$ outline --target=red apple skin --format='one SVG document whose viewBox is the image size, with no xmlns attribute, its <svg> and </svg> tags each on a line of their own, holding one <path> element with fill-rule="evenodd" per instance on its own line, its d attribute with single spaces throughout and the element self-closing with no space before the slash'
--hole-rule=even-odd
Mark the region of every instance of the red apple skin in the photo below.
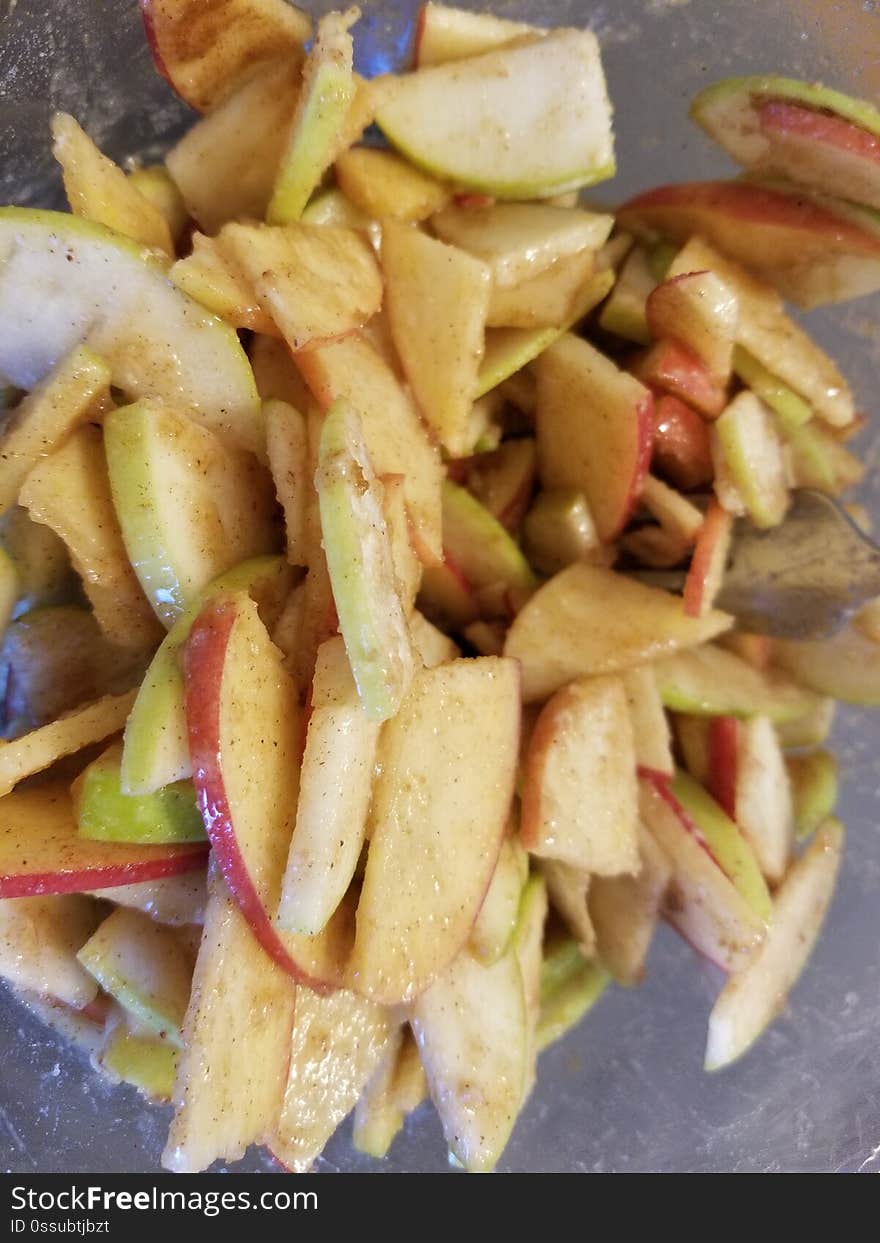
<svg viewBox="0 0 880 1243">
<path fill-rule="evenodd" d="M 475 193 L 459 193 L 454 196 L 454 201 L 457 206 L 470 210 L 479 210 L 488 208 L 494 206 L 495 200 L 491 195 Z"/>
<path fill-rule="evenodd" d="M 685 491 L 691 491 L 707 485 L 713 480 L 713 469 L 708 428 L 701 416 L 683 401 L 669 394 L 660 393 L 655 396 L 653 438 L 653 462 L 655 469 L 677 487 Z"/>
<path fill-rule="evenodd" d="M 719 716 L 711 719 L 709 729 L 710 792 L 729 817 L 734 821 L 736 816 L 736 789 L 739 758 L 739 723 L 735 717 L 727 716 Z"/>
<path fill-rule="evenodd" d="M 769 136 L 794 134 L 812 141 L 841 149 L 863 158 L 880 163 L 880 139 L 857 125 L 842 118 L 785 100 L 768 99 L 763 102 L 759 111 L 760 129 Z"/>
<path fill-rule="evenodd" d="M 421 46 L 427 19 L 427 6 L 422 4 L 416 22 L 413 46 L 413 52 L 412 56 L 414 69 L 419 68 Z"/>
<path fill-rule="evenodd" d="M 713 497 L 698 533 L 693 555 L 686 579 L 683 594 L 684 612 L 686 616 L 699 617 L 703 610 L 703 600 L 713 560 L 719 541 L 728 541 L 733 519 Z"/>
<path fill-rule="evenodd" d="M 716 419 L 727 405 L 726 389 L 717 381 L 699 357 L 680 341 L 669 338 L 656 343 L 637 359 L 633 370 L 637 377 L 652 388 L 671 394 L 688 403 L 709 419 Z"/>
<path fill-rule="evenodd" d="M 655 414 L 655 407 L 653 394 L 649 392 L 638 404 L 635 410 L 637 433 L 637 443 L 630 488 L 617 525 L 608 542 L 621 534 L 636 511 L 651 464 L 654 444 Z"/>
<path fill-rule="evenodd" d="M 195 106 L 181 94 L 169 71 L 161 54 L 159 43 L 153 19 L 153 0 L 140 0 L 140 4 L 146 40 L 151 52 L 156 70 L 181 99 L 190 106 Z"/>
<path fill-rule="evenodd" d="M 263 949 L 280 968 L 315 991 L 324 992 L 330 986 L 328 981 L 315 979 L 303 971 L 281 939 L 263 903 L 239 846 L 224 783 L 219 742 L 221 722 L 221 684 L 227 649 L 236 618 L 236 608 L 233 600 L 206 607 L 194 623 L 184 651 L 185 703 L 189 743 L 197 800 L 214 854 L 228 889 Z"/>
<path fill-rule="evenodd" d="M 119 844 L 102 842 L 93 844 L 105 855 L 106 861 L 83 867 L 67 869 L 62 866 L 53 871 L 15 873 L 11 871 L 0 873 L 0 899 L 9 898 L 76 893 L 150 881 L 183 873 L 204 866 L 207 854 L 206 847 L 201 843 L 175 847 L 145 846 L 136 848 L 143 857 L 121 863 L 112 861 L 113 852 L 121 853 Z M 130 854 L 132 848 L 126 845 L 123 849 Z"/>
<path fill-rule="evenodd" d="M 638 775 L 650 783 L 663 800 L 672 808 L 682 825 L 694 838 L 716 865 L 720 867 L 706 840 L 696 824 L 678 800 L 672 790 L 670 776 L 639 766 Z"/>
</svg>

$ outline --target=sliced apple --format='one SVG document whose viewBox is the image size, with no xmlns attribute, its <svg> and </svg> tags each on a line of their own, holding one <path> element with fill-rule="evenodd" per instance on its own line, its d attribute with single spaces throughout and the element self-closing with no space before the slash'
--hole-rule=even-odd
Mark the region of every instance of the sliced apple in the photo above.
<svg viewBox="0 0 880 1243">
<path fill-rule="evenodd" d="M 90 891 L 92 896 L 143 912 L 159 923 L 173 926 L 202 925 L 204 921 L 206 900 L 206 876 L 204 870 L 196 869 L 192 871 L 155 880 L 116 886 L 108 886 Z"/>
<path fill-rule="evenodd" d="M 317 191 L 312 197 L 304 210 L 300 219 L 303 224 L 339 227 L 360 231 L 366 235 L 374 249 L 378 250 L 381 243 L 382 227 L 380 221 L 372 220 L 337 187 L 333 186 L 328 189 Z"/>
<path fill-rule="evenodd" d="M 292 351 L 296 352 L 348 334 L 365 323 L 379 308 L 382 300 L 381 277 L 369 243 L 357 232 L 336 227 L 299 224 L 281 228 L 233 223 L 226 226 L 221 235 L 221 246 L 252 285 L 262 308 L 274 319 Z"/>
<path fill-rule="evenodd" d="M 310 392 L 295 365 L 289 349 L 283 340 L 260 335 L 254 335 L 250 350 L 250 359 L 259 395 L 263 402 L 274 400 L 284 401 L 305 415 L 311 400 Z"/>
<path fill-rule="evenodd" d="M 53 155 L 61 167 L 66 195 L 73 213 L 97 224 L 105 226 L 147 247 L 153 247 L 173 256 L 174 248 L 167 221 L 160 211 L 128 179 L 122 169 L 102 153 L 73 117 L 63 112 L 56 112 L 52 119 Z"/>
<path fill-rule="evenodd" d="M 622 681 L 632 723 L 636 762 L 638 768 L 671 776 L 674 771 L 671 743 L 671 734 L 663 703 L 652 666 L 647 665 L 642 667 L 629 669 L 622 674 Z"/>
<path fill-rule="evenodd" d="M 664 281 L 651 292 L 646 303 L 647 322 L 652 336 L 657 339 L 675 338 L 697 353 L 719 384 L 726 384 L 730 377 L 739 313 L 739 307 L 735 292 L 724 284 L 714 272 L 706 271 L 683 274 Z"/>
<path fill-rule="evenodd" d="M 821 750 L 805 755 L 786 757 L 785 763 L 791 791 L 793 815 L 797 839 L 802 840 L 812 835 L 833 812 L 836 805 L 839 791 L 838 764 L 835 756 L 830 751 Z"/>
<path fill-rule="evenodd" d="M 400 474 L 404 476 L 408 506 L 422 561 L 437 563 L 441 555 L 441 504 L 440 489 L 442 470 L 438 450 L 430 443 L 409 397 L 390 368 L 367 342 L 353 337 L 297 356 L 297 364 L 318 402 L 326 409 L 338 398 L 346 397 L 361 415 L 368 454 L 377 475 Z"/>
<path fill-rule="evenodd" d="M 595 929 L 598 957 L 615 981 L 627 987 L 635 986 L 643 980 L 648 952 L 660 917 L 672 874 L 671 864 L 662 849 L 648 831 L 639 826 L 639 871 L 635 876 L 597 877 L 591 881 L 588 900 L 590 918 Z"/>
<path fill-rule="evenodd" d="M 235 333 L 167 282 L 163 265 L 148 252 L 116 234 L 66 214 L 10 207 L 0 209 L 0 316 L 7 325 L 0 348 L 0 371 L 19 387 L 29 389 L 46 376 L 59 357 L 81 342 L 97 353 L 110 367 L 113 384 L 131 397 L 164 400 L 249 449 L 260 447 L 259 411 L 252 373 Z"/>
<path fill-rule="evenodd" d="M 465 464 L 464 481 L 467 488 L 489 511 L 509 532 L 518 529 L 528 507 L 535 481 L 536 465 L 536 449 L 534 440 L 528 436 L 518 439 L 505 441 L 493 452 L 476 455 Z"/>
<path fill-rule="evenodd" d="M 371 220 L 383 221 L 390 219 L 405 222 L 417 222 L 427 218 L 445 206 L 452 194 L 450 187 L 414 168 L 394 153 L 370 147 L 354 147 L 342 153 L 336 160 L 335 170 L 338 183 L 346 198 Z"/>
<path fill-rule="evenodd" d="M 519 677 L 514 663 L 500 658 L 485 657 L 472 660 L 456 660 L 417 674 L 397 716 L 385 726 L 380 743 L 370 819 L 370 846 L 357 918 L 357 934 L 350 972 L 351 987 L 387 1004 L 411 1000 L 447 967 L 468 938 L 489 884 L 509 815 L 517 757 L 519 726 Z"/>
<path fill-rule="evenodd" d="M 701 777 L 691 772 L 700 783 L 706 787 L 711 795 L 731 819 L 736 820 L 736 806 L 737 778 L 740 760 L 741 729 L 739 720 L 732 716 L 708 717 L 706 738 L 708 751 L 707 768 Z"/>
<path fill-rule="evenodd" d="M 523 37 L 540 37 L 545 33 L 539 28 L 497 17 L 487 13 L 476 13 L 429 1 L 420 10 L 415 33 L 414 60 L 418 68 L 464 59 L 483 53 Z"/>
<path fill-rule="evenodd" d="M 522 979 L 526 1024 L 526 1059 L 523 1090 L 524 1103 L 535 1085 L 538 1048 L 537 1037 L 541 1006 L 541 988 L 544 940 L 548 914 L 547 885 L 541 876 L 533 875 L 528 880 L 523 891 L 511 946 L 518 960 Z"/>
<path fill-rule="evenodd" d="M 593 251 L 586 249 L 572 256 L 557 260 L 543 271 L 510 287 L 493 285 L 486 323 L 491 327 L 512 327 L 526 329 L 563 326 L 571 320 L 578 296 L 595 272 L 597 260 Z"/>
<path fill-rule="evenodd" d="M 500 958 L 506 950 L 516 926 L 522 892 L 528 877 L 528 856 L 516 836 L 510 835 L 503 840 L 492 877 L 472 930 L 470 942 L 471 949 L 481 962 L 490 964 Z"/>
<path fill-rule="evenodd" d="M 444 548 L 470 587 L 479 590 L 500 584 L 506 593 L 511 593 L 518 605 L 534 591 L 537 582 L 520 549 L 506 529 L 471 493 L 448 481 L 443 484 L 443 510 Z"/>
<path fill-rule="evenodd" d="M 705 616 L 712 608 L 723 584 L 733 532 L 733 517 L 717 500 L 713 499 L 710 503 L 695 541 L 694 550 L 683 592 L 684 608 L 686 615 L 697 618 Z"/>
<path fill-rule="evenodd" d="M 712 437 L 724 459 L 729 475 L 753 522 L 760 528 L 776 527 L 783 519 L 790 503 L 781 443 L 768 410 L 753 393 L 742 391 L 730 403 L 713 426 Z"/>
<path fill-rule="evenodd" d="M 838 820 L 827 820 L 802 856 L 792 865 L 775 899 L 773 915 L 765 940 L 735 974 L 730 977 L 717 1000 L 710 1016 L 705 1065 L 707 1070 L 719 1070 L 744 1054 L 779 1013 L 813 949 L 833 894 L 843 847 L 844 831 Z"/>
<path fill-rule="evenodd" d="M 544 961 L 541 978 L 540 1014 L 536 1034 L 536 1044 L 539 1052 L 561 1039 L 579 1023 L 603 993 L 609 981 L 609 975 L 600 966 L 585 961 L 574 943 L 563 941 L 550 951 Z"/>
<path fill-rule="evenodd" d="M 650 262 L 649 256 L 644 247 L 636 245 L 630 251 L 618 273 L 612 290 L 599 315 L 599 325 L 604 331 L 642 345 L 648 345 L 652 339 L 647 320 L 647 299 L 658 283 Z"/>
<path fill-rule="evenodd" d="M 0 544 L 8 560 L 4 567 L 4 578 L 7 592 L 14 592 L 11 608 L 13 618 L 32 612 L 46 610 L 69 600 L 74 590 L 74 576 L 65 544 L 55 532 L 42 524 L 33 521 L 23 507 L 14 505 L 0 516 Z"/>
<path fill-rule="evenodd" d="M 310 490 L 308 436 L 306 420 L 297 408 L 284 401 L 273 399 L 264 403 L 268 460 L 275 484 L 276 494 L 284 512 L 287 556 L 291 565 L 308 565 L 307 533 L 306 528 L 308 496 Z"/>
<path fill-rule="evenodd" d="M 175 1111 L 162 1159 L 164 1167 L 182 1173 L 207 1169 L 217 1157 L 230 1161 L 240 1158 L 251 1143 L 263 1142 L 273 1128 L 283 1101 L 294 1018 L 295 983 L 262 950 L 238 907 L 215 872 L 211 881 L 204 929 L 192 983 L 192 991 L 183 1027 L 183 1047 L 174 1088 Z"/>
<path fill-rule="evenodd" d="M 417 604 L 429 619 L 444 629 L 462 630 L 478 618 L 479 608 L 476 596 L 460 569 L 447 557 L 440 565 L 424 567 Z"/>
<path fill-rule="evenodd" d="M 488 265 L 494 286 L 502 289 L 514 287 L 539 275 L 558 261 L 571 258 L 586 250 L 597 252 L 606 241 L 613 225 L 613 217 L 580 209 L 567 209 L 540 204 L 504 203 L 477 210 L 453 205 L 436 214 L 430 221 L 434 230 L 441 239 L 472 254 Z"/>
<path fill-rule="evenodd" d="M 383 721 L 394 715 L 405 694 L 415 666 L 404 609 L 397 587 L 389 537 L 382 508 L 381 495 L 363 437 L 360 417 L 346 401 L 339 401 L 328 411 L 322 427 L 318 468 L 315 479 L 319 499 L 322 539 L 339 622 L 357 688 L 368 721 Z"/>
<path fill-rule="evenodd" d="M 300 66 L 296 58 L 283 58 L 262 67 L 209 114 L 188 129 L 166 156 L 167 167 L 192 217 L 205 232 L 214 235 L 228 220 L 263 219 L 271 196 L 300 93 Z"/>
<path fill-rule="evenodd" d="M 530 739 L 523 779 L 521 832 L 524 844 L 533 853 L 562 861 L 584 872 L 605 875 L 633 872 L 637 867 L 637 802 L 634 739 L 625 691 L 619 678 L 603 677 L 577 680 L 556 693 L 541 712 Z"/>
<path fill-rule="evenodd" d="M 404 1051 L 418 1060 L 417 1046 L 407 1035 L 406 1027 L 399 1027 L 393 1035 L 386 1051 L 364 1088 L 355 1107 L 353 1118 L 352 1143 L 358 1151 L 376 1158 L 384 1158 L 403 1123 L 405 1112 L 397 1093 L 397 1083 Z"/>
<path fill-rule="evenodd" d="M 703 513 L 699 508 L 680 493 L 655 476 L 649 473 L 645 478 L 641 496 L 643 507 L 660 525 L 661 529 L 677 542 L 686 546 L 694 544 L 703 524 Z"/>
<path fill-rule="evenodd" d="M 311 21 L 305 12 L 281 0 L 216 0 L 206 7 L 189 0 L 144 0 L 141 5 L 146 35 L 158 70 L 183 100 L 198 111 L 211 111 L 265 60 L 285 55 L 296 64 L 303 45 L 311 36 Z"/>
<path fill-rule="evenodd" d="M 636 359 L 633 365 L 634 374 L 646 385 L 672 395 L 686 402 L 708 419 L 716 419 L 723 409 L 726 401 L 725 387 L 713 374 L 694 350 L 675 338 L 667 338 L 656 343 Z"/>
<path fill-rule="evenodd" d="M 845 702 L 869 706 L 880 704 L 880 646 L 869 639 L 853 625 L 829 639 L 821 642 L 793 641 L 780 641 L 774 645 L 773 660 L 799 683 L 820 695 L 825 695 Z"/>
<path fill-rule="evenodd" d="M 261 305 L 252 284 L 223 252 L 222 234 L 214 239 L 196 231 L 192 237 L 192 248 L 189 254 L 175 262 L 168 275 L 176 287 L 236 329 L 245 329 L 266 335 L 279 336 L 280 332 L 273 318 Z"/>
<path fill-rule="evenodd" d="M 6 795 L 2 801 L 2 835 L 0 839 L 0 898 L 48 894 L 77 893 L 109 886 L 140 882 L 185 872 L 204 865 L 205 851 L 201 844 L 155 846 L 98 842 L 79 837 L 68 790 L 64 782 L 51 781 Z"/>
<path fill-rule="evenodd" d="M 595 956 L 596 942 L 595 930 L 588 909 L 588 895 L 595 878 L 580 868 L 555 859 L 545 858 L 539 861 L 540 872 L 546 884 L 548 898 L 554 910 L 577 943 L 579 951 L 586 959 Z"/>
<path fill-rule="evenodd" d="M 470 1171 L 488 1171 L 496 1165 L 511 1132 L 523 1098 L 528 1049 L 526 1012 L 521 967 L 513 948 L 491 966 L 484 966 L 466 951 L 460 954 L 441 977 L 414 1002 L 411 1021 L 427 1073 L 431 1095 L 441 1119 L 449 1151 Z"/>
<path fill-rule="evenodd" d="M 156 207 L 165 219 L 174 245 L 179 245 L 190 223 L 188 213 L 179 190 L 175 184 L 164 164 L 137 166 L 128 173 L 128 179 L 141 195 Z"/>
<path fill-rule="evenodd" d="M 585 341 L 568 334 L 545 350 L 538 364 L 538 402 L 536 416 L 539 469 L 543 485 L 549 488 L 573 488 L 584 492 L 602 541 L 612 540 L 624 526 L 640 494 L 649 463 L 653 422 L 652 397 L 644 387 Z"/>
<path fill-rule="evenodd" d="M 85 768 L 72 787 L 78 831 L 82 836 L 95 840 L 157 844 L 205 840 L 205 835 L 192 784 L 186 781 L 170 784 L 150 794 L 128 795 L 121 791 L 122 742 L 116 742 Z"/>
<path fill-rule="evenodd" d="M 697 234 L 771 283 L 785 296 L 806 308 L 869 294 L 880 286 L 880 224 L 875 213 L 823 197 L 809 195 L 782 182 L 759 184 L 748 181 L 709 181 L 664 186 L 641 194 L 621 207 L 617 218 L 622 227 L 644 237 L 661 235 L 680 243 Z"/>
<path fill-rule="evenodd" d="M 739 378 L 777 417 L 782 428 L 788 432 L 812 420 L 813 412 L 809 404 L 788 386 L 784 384 L 744 347 L 736 345 L 733 356 L 733 368 Z"/>
<path fill-rule="evenodd" d="M 727 715 L 742 717 L 765 714 L 775 722 L 784 722 L 808 713 L 815 703 L 815 697 L 788 679 L 772 672 L 763 673 L 733 653 L 706 643 L 697 649 L 668 656 L 656 662 L 655 671 L 662 698 L 666 706 L 674 711 L 710 716 Z"/>
<path fill-rule="evenodd" d="M 327 640 L 318 650 L 294 833 L 288 857 L 277 918 L 281 928 L 313 935 L 319 933 L 337 908 L 352 880 L 364 842 L 380 726 L 368 719 L 358 695 L 342 637 Z"/>
<path fill-rule="evenodd" d="M 374 1003 L 341 989 L 325 998 L 303 988 L 298 989 L 289 1067 L 282 1108 L 267 1142 L 274 1156 L 292 1173 L 306 1172 L 353 1106 L 391 1046 L 398 1029 L 390 1013 Z"/>
<path fill-rule="evenodd" d="M 124 1020 L 113 1025 L 95 1059 L 97 1066 L 115 1082 L 122 1081 L 135 1087 L 152 1103 L 166 1104 L 171 1101 L 179 1056 L 177 1048 L 164 1039 L 143 1033 L 140 1029 L 133 1031 Z"/>
<path fill-rule="evenodd" d="M 138 1023 L 178 1048 L 182 1047 L 181 1030 L 190 995 L 194 958 L 181 936 L 174 930 L 153 921 L 141 912 L 120 907 L 104 920 L 78 952 L 78 961 L 94 978 Z"/>
<path fill-rule="evenodd" d="M 670 268 L 670 275 L 696 270 L 711 270 L 736 293 L 740 308 L 736 342 L 776 377 L 806 399 L 824 421 L 838 427 L 848 426 L 854 419 L 853 396 L 846 381 L 833 361 L 786 313 L 778 293 L 716 250 L 700 237 L 694 237 L 679 251 Z"/>
<path fill-rule="evenodd" d="M 382 256 L 389 320 L 393 341 L 420 409 L 443 446 L 454 456 L 464 456 L 474 448 L 469 433 L 469 413 L 476 394 L 490 292 L 490 274 L 488 266 L 459 249 L 428 237 L 413 226 L 387 221 L 383 231 Z"/>
<path fill-rule="evenodd" d="M 320 19 L 314 43 L 303 68 L 301 90 L 267 211 L 269 224 L 285 224 L 299 220 L 309 198 L 335 157 L 338 131 L 344 124 L 355 95 L 356 85 L 352 67 L 353 43 L 348 29 L 360 16 L 360 10 L 351 9 L 344 13 L 331 13 Z"/>
<path fill-rule="evenodd" d="M 782 881 L 792 857 L 794 842 L 794 813 L 791 787 L 783 754 L 772 723 L 767 717 L 757 716 L 738 724 L 738 743 L 736 752 L 734 817 L 742 833 L 752 846 L 763 873 L 771 885 L 778 885 Z"/>
<path fill-rule="evenodd" d="M 506 641 L 505 654 L 521 661 L 525 702 L 544 698 L 576 677 L 622 671 L 683 647 L 701 644 L 730 627 L 731 618 L 715 610 L 702 619 L 687 618 L 679 598 L 597 566 L 578 564 L 564 570 L 539 589 L 515 619 Z"/>
<path fill-rule="evenodd" d="M 409 617 L 412 613 L 422 580 L 423 567 L 415 548 L 411 534 L 411 526 L 406 506 L 405 479 L 401 475 L 384 476 L 381 482 L 383 493 L 383 511 L 389 536 L 393 565 L 398 591 L 405 613 Z"/>
<path fill-rule="evenodd" d="M 612 175 L 615 169 L 610 112 L 596 37 L 588 31 L 561 30 L 528 45 L 495 50 L 468 60 L 423 69 L 397 80 L 379 107 L 376 120 L 392 144 L 418 166 L 461 185 L 502 198 L 542 197 L 595 183 Z M 505 118 L 503 137 L 498 134 L 497 117 Z"/>
<path fill-rule="evenodd" d="M 245 590 L 253 593 L 263 611 L 268 625 L 273 623 L 292 585 L 292 571 L 282 557 L 265 557 L 246 562 L 211 584 L 192 606 L 180 617 L 155 654 L 141 685 L 126 725 L 121 770 L 121 790 L 128 795 L 145 795 L 192 775 L 188 746 L 184 701 L 184 682 L 179 659 L 193 622 L 208 601 L 225 591 Z"/>
<path fill-rule="evenodd" d="M 870 104 L 821 85 L 773 75 L 758 75 L 751 77 L 725 79 L 698 93 L 691 106 L 691 115 L 738 163 L 753 171 L 779 176 L 848 200 L 880 208 L 880 112 Z"/>
<path fill-rule="evenodd" d="M 710 483 L 714 474 L 706 422 L 689 404 L 666 392 L 655 396 L 652 460 L 653 468 L 683 490 L 690 491 Z"/>
<path fill-rule="evenodd" d="M 666 899 L 665 912 L 670 922 L 696 949 L 725 970 L 736 970 L 745 964 L 766 933 L 766 923 L 732 883 L 700 841 L 685 825 L 657 787 L 643 781 L 641 785 L 640 808 L 643 822 L 668 858 L 672 868 L 672 877 Z"/>
<path fill-rule="evenodd" d="M 569 489 L 541 490 L 526 515 L 523 524 L 523 547 L 530 562 L 540 573 L 552 575 L 576 562 L 601 559 L 601 547 L 592 516 L 582 493 Z"/>
<path fill-rule="evenodd" d="M 410 618 L 410 628 L 413 644 L 425 668 L 433 668 L 459 657 L 461 653 L 454 640 L 435 626 L 416 609 Z"/>
<path fill-rule="evenodd" d="M 101 919 L 101 907 L 90 898 L 77 894 L 67 894 L 58 896 L 7 898 L 0 903 L 0 976 L 15 987 L 50 995 L 69 1006 L 80 1010 L 94 1000 L 97 994 L 97 984 L 77 960 L 76 954 L 96 929 Z"/>
</svg>

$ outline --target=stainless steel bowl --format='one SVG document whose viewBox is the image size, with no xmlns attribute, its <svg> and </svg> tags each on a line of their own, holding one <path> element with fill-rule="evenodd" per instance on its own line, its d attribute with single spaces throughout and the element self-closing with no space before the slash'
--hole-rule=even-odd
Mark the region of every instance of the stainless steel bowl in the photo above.
<svg viewBox="0 0 880 1243">
<path fill-rule="evenodd" d="M 846 785 L 841 812 L 850 832 L 840 887 L 821 943 L 784 1016 L 740 1064 L 712 1078 L 701 1073 L 706 1017 L 719 981 L 710 969 L 666 931 L 653 947 L 647 983 L 638 991 L 611 990 L 579 1029 L 541 1058 L 538 1083 L 500 1166 L 505 1171 L 880 1171 L 880 818 L 880 722 L 866 712 L 843 711 L 836 737 Z M 457 0 L 468 7 L 547 24 L 590 25 L 600 37 L 615 110 L 620 175 L 599 191 L 609 204 L 651 184 L 726 173 L 729 164 L 685 118 L 689 99 L 702 86 L 725 74 L 773 71 L 824 81 L 875 101 L 880 95 L 880 0 L 654 0 Z M 58 182 L 49 152 L 48 117 L 56 107 L 72 111 L 115 158 L 159 153 L 190 119 L 154 71 L 133 0 L 0 0 L 0 201 L 53 205 L 58 202 Z M 156 1171 L 168 1112 L 146 1108 L 132 1089 L 107 1087 L 71 1052 L 2 993 L 0 997 L 0 1162 L 10 1171 Z M 876 400 L 876 376 L 880 368 L 880 298 L 809 315 L 809 328 L 840 359 L 868 414 Z M 343 1126 L 318 1164 L 324 1170 L 440 1171 L 447 1168 L 439 1125 L 428 1107 L 420 1109 L 383 1163 L 355 1155 Z M 417 0 L 361 0 L 365 18 L 358 30 L 360 71 L 375 72 L 403 63 Z M 862 496 L 880 520 L 880 471 Z M 868 432 L 861 448 L 876 467 L 880 438 Z M 240 1168 L 272 1169 L 265 1157 L 252 1152 Z M 340 6 L 303 0 L 315 13 Z"/>
</svg>

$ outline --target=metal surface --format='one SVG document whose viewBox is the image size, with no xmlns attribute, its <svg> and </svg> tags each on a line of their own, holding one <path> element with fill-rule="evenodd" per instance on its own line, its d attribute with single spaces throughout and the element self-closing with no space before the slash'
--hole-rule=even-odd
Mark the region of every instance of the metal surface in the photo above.
<svg viewBox="0 0 880 1243">
<path fill-rule="evenodd" d="M 537 1085 L 500 1166 L 507 1171 L 712 1170 L 880 1171 L 880 855 L 878 719 L 866 713 L 846 710 L 836 735 L 845 786 L 841 812 L 850 829 L 840 888 L 825 933 L 785 1015 L 742 1063 L 711 1078 L 701 1073 L 706 1017 L 719 982 L 715 974 L 667 932 L 660 936 L 651 956 L 647 983 L 637 991 L 611 990 L 582 1027 L 541 1058 Z M 771 71 L 818 79 L 876 100 L 880 92 L 880 0 L 689 0 L 495 0 L 481 5 L 503 16 L 592 26 L 600 37 L 616 115 L 620 175 L 593 197 L 609 204 L 655 183 L 724 173 L 730 165 L 686 119 L 687 101 L 701 86 L 725 74 Z M 185 112 L 153 73 L 133 0 L 0 0 L 0 199 L 47 203 L 56 192 L 46 124 L 52 105 L 71 110 L 116 158 L 161 147 L 185 122 Z M 168 1113 L 145 1109 L 133 1090 L 103 1086 L 84 1063 L 4 996 L 0 997 L 0 1165 L 12 1171 L 155 1171 Z M 876 298 L 809 315 L 809 327 L 841 362 L 869 414 L 880 363 L 880 304 Z M 329 1170 L 446 1170 L 440 1127 L 429 1109 L 420 1110 L 383 1163 L 353 1154 L 345 1127 L 332 1141 L 318 1167 Z M 358 32 L 361 71 L 376 71 L 401 63 L 415 0 L 362 0 L 365 18 Z M 877 478 L 862 497 L 880 518 Z M 876 466 L 880 441 L 868 435 L 862 449 Z M 271 1168 L 254 1152 L 244 1168 Z"/>
</svg>

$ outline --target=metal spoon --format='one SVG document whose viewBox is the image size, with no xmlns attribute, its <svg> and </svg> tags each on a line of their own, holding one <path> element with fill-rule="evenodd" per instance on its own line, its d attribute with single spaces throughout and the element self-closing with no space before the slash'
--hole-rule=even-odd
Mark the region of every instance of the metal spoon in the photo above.
<svg viewBox="0 0 880 1243">
<path fill-rule="evenodd" d="M 730 560 L 716 605 L 735 616 L 741 629 L 780 638 L 807 640 L 829 638 L 844 627 L 854 612 L 867 601 L 880 595 L 880 548 L 857 527 L 840 504 L 829 496 L 811 489 L 796 490 L 786 519 L 777 527 L 761 531 L 743 519 L 736 522 Z M 684 575 L 651 575 L 651 581 L 673 589 L 682 587 Z"/>
</svg>

